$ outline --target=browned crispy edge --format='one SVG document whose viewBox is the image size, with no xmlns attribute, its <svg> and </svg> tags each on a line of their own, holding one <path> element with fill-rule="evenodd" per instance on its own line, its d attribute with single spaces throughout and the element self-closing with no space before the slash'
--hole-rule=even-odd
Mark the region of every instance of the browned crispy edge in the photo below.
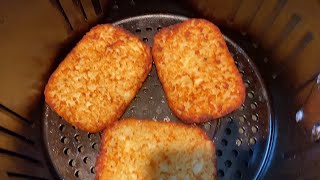
<svg viewBox="0 0 320 180">
<path fill-rule="evenodd" d="M 60 69 L 66 62 L 63 60 L 52 74 L 49 79 L 48 82 L 45 87 L 44 93 L 45 97 L 45 101 L 49 106 L 51 108 L 59 115 L 69 123 L 74 126 L 84 131 L 90 132 L 93 133 L 99 132 L 104 129 L 107 125 L 103 124 L 98 124 L 95 129 L 91 129 L 80 123 L 76 122 L 72 123 L 73 122 L 68 121 L 64 114 L 59 112 L 59 107 L 56 107 L 56 106 L 53 100 L 47 96 L 47 92 L 50 85 L 54 80 L 56 77 L 56 71 Z M 149 63 L 144 67 L 145 71 L 141 80 L 139 84 L 139 88 L 136 90 L 135 94 L 137 94 L 143 83 L 147 77 L 149 72 L 150 72 L 152 65 L 152 57 L 150 47 L 141 40 L 139 38 L 128 31 L 118 26 L 114 26 L 110 24 L 101 24 L 103 25 L 98 25 L 92 28 L 90 31 L 97 29 L 101 26 L 113 26 L 117 31 L 125 33 L 129 36 L 133 37 L 134 38 L 143 44 L 145 51 L 147 51 L 148 55 L 147 59 L 145 60 Z M 131 102 L 127 103 L 129 104 L 123 104 L 120 109 L 116 112 L 117 116 L 117 118 L 113 119 L 112 122 L 117 121 L 122 115 L 128 106 Z M 86 43 L 88 39 L 87 34 L 83 36 L 83 38 L 76 44 L 75 48 L 78 44 L 82 43 Z M 65 59 L 72 54 L 76 53 L 74 47 L 68 54 Z M 131 101 L 134 99 L 133 97 Z"/>
<path fill-rule="evenodd" d="M 204 140 L 207 140 L 211 142 L 210 145 L 213 151 L 215 159 L 214 165 L 215 169 L 217 167 L 217 163 L 215 155 L 215 147 L 213 142 L 208 136 L 205 131 L 198 127 L 197 126 L 187 125 L 180 123 L 174 122 L 156 121 L 144 119 L 138 119 L 131 118 L 127 119 L 124 119 L 119 121 L 115 121 L 114 123 L 107 126 L 104 130 L 101 136 L 101 140 L 100 149 L 96 159 L 95 168 L 96 177 L 94 179 L 99 180 L 100 173 L 103 169 L 103 163 L 104 159 L 100 157 L 104 157 L 107 152 L 103 151 L 103 147 L 105 146 L 105 142 L 106 142 L 105 138 L 107 138 L 107 133 L 110 131 L 115 130 L 119 128 L 122 128 L 122 126 L 125 126 L 136 121 L 145 121 L 142 123 L 156 123 L 167 124 L 171 125 L 173 130 L 177 127 L 184 127 L 190 129 L 196 129 L 198 134 L 204 138 Z M 135 152 L 138 153 L 140 152 Z"/>
<path fill-rule="evenodd" d="M 241 76 L 240 81 L 237 82 L 237 86 L 240 90 L 241 96 L 238 100 L 238 102 L 234 103 L 234 106 L 231 106 L 218 116 L 218 115 L 205 114 L 198 116 L 188 116 L 184 114 L 179 114 L 174 107 L 172 103 L 168 98 L 168 90 L 163 86 L 162 86 L 164 90 L 167 101 L 170 108 L 175 115 L 181 120 L 186 123 L 202 123 L 217 119 L 230 113 L 234 110 L 240 107 L 243 102 L 244 104 L 245 98 L 245 87 L 242 79 L 242 75 L 239 72 L 237 68 L 234 63 L 234 68 L 236 68 L 235 74 L 236 73 L 240 78 Z M 222 34 L 218 27 L 209 21 L 204 19 L 188 19 L 186 21 L 166 27 L 162 28 L 154 37 L 154 41 L 152 48 L 152 53 L 156 67 L 158 67 L 159 62 L 160 64 L 161 59 L 157 59 L 154 55 L 156 51 L 162 51 L 162 48 L 157 46 L 155 43 L 160 37 L 163 33 L 166 33 L 171 30 L 174 31 L 178 31 L 179 28 L 185 24 L 192 20 L 202 21 L 206 23 L 212 27 L 215 31 L 219 32 L 220 36 L 222 36 Z M 162 84 L 164 83 L 164 80 L 160 73 L 158 68 L 156 68 L 159 79 Z M 222 48 L 228 49 L 225 41 L 223 37 Z M 227 52 L 229 57 L 233 59 L 229 51 L 229 49 Z"/>
</svg>

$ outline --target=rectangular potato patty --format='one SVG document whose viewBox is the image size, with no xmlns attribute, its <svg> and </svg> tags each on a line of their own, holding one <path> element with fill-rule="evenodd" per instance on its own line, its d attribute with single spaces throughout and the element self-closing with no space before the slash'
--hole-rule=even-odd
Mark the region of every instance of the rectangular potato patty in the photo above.
<svg viewBox="0 0 320 180">
<path fill-rule="evenodd" d="M 119 27 L 116 27 L 109 24 L 94 26 L 80 41 L 65 58 L 51 76 L 45 88 L 45 101 L 54 111 L 72 125 L 77 127 L 82 130 L 90 132 L 97 132 L 120 118 L 128 105 L 135 96 L 150 71 L 152 63 L 150 48 L 135 36 Z"/>
<path fill-rule="evenodd" d="M 206 122 L 223 116 L 238 108 L 244 102 L 245 96 L 245 89 L 242 78 L 229 52 L 225 41 L 219 29 L 209 21 L 201 19 L 191 19 L 163 29 L 155 35 L 152 53 L 159 77 L 166 95 L 167 100 L 170 107 L 173 112 L 178 118 L 187 123 L 197 123 Z"/>
<path fill-rule="evenodd" d="M 181 179 L 186 180 L 199 179 L 212 180 L 216 179 L 215 161 L 216 161 L 214 144 L 207 136 L 205 132 L 198 127 L 175 123 L 170 122 L 147 120 L 128 119 L 118 121 L 112 126 L 104 131 L 101 142 L 99 155 L 97 159 L 95 168 L 97 180 L 112 180 L 116 179 L 145 180 L 154 180 Z"/>
</svg>

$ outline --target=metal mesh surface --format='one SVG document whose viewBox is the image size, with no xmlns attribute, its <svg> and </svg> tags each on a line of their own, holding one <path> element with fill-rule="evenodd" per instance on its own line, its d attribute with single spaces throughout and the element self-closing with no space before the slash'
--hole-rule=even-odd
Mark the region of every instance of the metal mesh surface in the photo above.
<svg viewBox="0 0 320 180">
<path fill-rule="evenodd" d="M 225 36 L 229 50 L 233 56 L 238 68 L 242 75 L 245 83 L 247 96 L 245 101 L 241 108 L 222 118 L 198 125 L 205 130 L 215 143 L 217 159 L 217 170 L 219 179 L 254 179 L 259 173 L 270 151 L 269 151 L 271 132 L 271 110 L 266 89 L 256 67 L 242 49 Z M 43 117 L 44 123 L 44 138 L 51 161 L 61 179 L 94 179 L 94 166 L 99 147 L 100 135 L 87 133 L 79 130 L 69 125 L 45 104 L 45 112 Z M 124 114 L 123 118 L 130 117 L 171 121 L 180 121 L 172 113 L 169 108 L 166 100 L 154 66 L 153 67 L 142 87 Z M 152 46 L 154 34 L 162 28 L 182 21 L 186 19 L 185 17 L 166 15 L 148 15 L 130 18 L 113 23 L 122 27 L 138 36 L 149 45 Z"/>
</svg>

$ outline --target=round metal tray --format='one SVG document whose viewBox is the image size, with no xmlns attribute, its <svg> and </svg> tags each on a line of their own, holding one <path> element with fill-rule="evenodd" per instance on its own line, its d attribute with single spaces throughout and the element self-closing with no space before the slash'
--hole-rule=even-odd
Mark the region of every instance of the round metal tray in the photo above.
<svg viewBox="0 0 320 180">
<path fill-rule="evenodd" d="M 218 179 L 254 179 L 258 176 L 270 153 L 270 147 L 272 127 L 271 110 L 266 88 L 256 67 L 252 61 L 240 47 L 227 37 L 225 37 L 228 47 L 245 82 L 247 96 L 245 102 L 241 107 L 225 117 L 206 123 L 197 125 L 204 129 L 214 142 L 216 147 Z M 94 171 L 95 159 L 98 153 L 99 147 L 100 137 L 99 133 L 95 134 L 88 133 L 81 131 L 67 123 L 46 105 L 43 117 L 43 130 L 45 143 L 52 163 L 56 171 L 61 179 L 94 179 Z M 174 116 L 169 108 L 156 72 L 154 64 L 152 69 L 142 87 L 124 114 L 123 118 L 133 117 L 137 118 L 150 119 L 169 121 L 180 121 Z M 157 15 L 147 15 L 129 18 L 114 23 L 114 25 L 121 26 L 139 37 L 150 46 L 152 46 L 154 34 L 162 28 L 186 20 L 186 17 L 171 15 L 155 14 Z"/>
</svg>

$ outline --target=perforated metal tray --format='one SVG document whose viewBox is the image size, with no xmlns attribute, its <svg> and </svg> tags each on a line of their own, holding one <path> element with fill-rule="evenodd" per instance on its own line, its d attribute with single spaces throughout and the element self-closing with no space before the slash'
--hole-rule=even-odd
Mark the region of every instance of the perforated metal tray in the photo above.
<svg viewBox="0 0 320 180">
<path fill-rule="evenodd" d="M 266 160 L 270 153 L 270 147 L 272 127 L 271 110 L 266 88 L 256 67 L 252 61 L 240 47 L 227 37 L 225 37 L 228 47 L 245 82 L 247 96 L 243 105 L 237 110 L 222 118 L 198 125 L 205 130 L 215 143 L 216 148 L 218 175 L 218 179 L 254 179 L 259 176 L 260 171 L 266 164 Z M 45 104 L 45 109 L 43 117 L 43 131 L 46 147 L 52 163 L 56 171 L 61 179 L 94 179 L 94 169 L 95 159 L 98 153 L 100 138 L 100 134 L 92 134 L 81 131 L 68 124 Z M 172 113 L 168 106 L 154 66 L 153 67 L 142 87 L 124 114 L 123 118 L 131 117 L 169 121 L 180 121 Z M 116 22 L 113 24 L 123 27 L 138 36 L 151 47 L 154 34 L 162 28 L 183 21 L 186 17 L 158 14 L 133 17 Z"/>
</svg>

